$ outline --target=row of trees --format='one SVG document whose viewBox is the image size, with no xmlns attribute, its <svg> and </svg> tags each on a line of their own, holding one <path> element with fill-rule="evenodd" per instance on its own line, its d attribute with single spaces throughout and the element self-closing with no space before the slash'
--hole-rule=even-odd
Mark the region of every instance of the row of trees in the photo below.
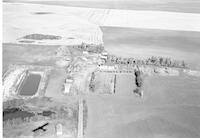
<svg viewBox="0 0 200 138">
<path fill-rule="evenodd" d="M 92 73 L 89 85 L 89 88 L 93 93 L 95 89 L 94 79 L 95 81 L 95 73 L 93 71 Z"/>
<path fill-rule="evenodd" d="M 174 60 L 170 58 L 158 57 L 153 56 L 150 58 L 144 59 L 146 60 L 142 60 L 131 58 L 124 58 L 111 55 L 109 56 L 108 57 L 108 58 L 107 62 L 110 63 L 118 64 L 133 65 L 131 64 L 136 65 L 154 65 L 159 66 L 174 67 L 183 68 L 187 68 L 187 66 L 185 62 L 183 61 Z"/>
<path fill-rule="evenodd" d="M 187 66 L 185 62 L 183 61 L 174 60 L 170 58 L 156 57 L 152 56 L 152 57 L 145 60 L 146 64 L 151 65 L 165 66 L 169 67 L 173 67 L 186 68 Z"/>
</svg>

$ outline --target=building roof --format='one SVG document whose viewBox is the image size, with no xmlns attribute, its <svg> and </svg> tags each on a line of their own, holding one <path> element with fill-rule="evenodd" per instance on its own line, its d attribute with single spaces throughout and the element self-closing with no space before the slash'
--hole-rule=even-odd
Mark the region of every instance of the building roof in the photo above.
<svg viewBox="0 0 200 138">
<path fill-rule="evenodd" d="M 73 84 L 69 83 L 65 83 L 64 86 L 64 93 L 69 93 L 70 91 L 71 85 Z"/>
<path fill-rule="evenodd" d="M 69 78 L 65 79 L 65 83 L 72 83 L 74 81 L 71 79 L 67 79 Z"/>
<path fill-rule="evenodd" d="M 56 127 L 56 134 L 58 135 L 62 135 L 63 134 L 62 125 L 63 124 L 57 124 Z"/>
<path fill-rule="evenodd" d="M 109 55 L 108 54 L 107 52 L 102 52 L 101 54 L 105 56 Z"/>
</svg>

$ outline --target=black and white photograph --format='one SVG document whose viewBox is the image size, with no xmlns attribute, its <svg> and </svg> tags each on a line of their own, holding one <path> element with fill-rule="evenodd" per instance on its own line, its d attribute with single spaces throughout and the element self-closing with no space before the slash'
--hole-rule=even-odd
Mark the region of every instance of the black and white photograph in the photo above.
<svg viewBox="0 0 200 138">
<path fill-rule="evenodd" d="M 1 0 L 1 7 L 1 78 L 1 138 L 7 138 L 200 138 L 200 0 Z"/>
</svg>

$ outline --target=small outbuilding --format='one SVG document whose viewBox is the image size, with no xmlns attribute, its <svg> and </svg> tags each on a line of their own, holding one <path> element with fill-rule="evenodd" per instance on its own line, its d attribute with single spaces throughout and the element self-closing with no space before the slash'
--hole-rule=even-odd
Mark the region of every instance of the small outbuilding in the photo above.
<svg viewBox="0 0 200 138">
<path fill-rule="evenodd" d="M 88 55 L 89 54 L 88 51 L 83 51 L 83 55 Z"/>
<path fill-rule="evenodd" d="M 64 88 L 64 94 L 68 94 L 70 91 L 70 89 L 72 85 L 73 80 L 71 79 L 65 79 Z"/>
<path fill-rule="evenodd" d="M 62 123 L 61 125 L 60 123 L 56 125 L 56 135 L 59 136 L 63 135 Z"/>
<path fill-rule="evenodd" d="M 108 53 L 105 51 L 100 54 L 103 56 L 108 56 Z"/>
<path fill-rule="evenodd" d="M 66 83 L 65 85 L 64 83 L 64 94 L 68 94 L 70 92 L 71 84 L 70 83 Z"/>
</svg>

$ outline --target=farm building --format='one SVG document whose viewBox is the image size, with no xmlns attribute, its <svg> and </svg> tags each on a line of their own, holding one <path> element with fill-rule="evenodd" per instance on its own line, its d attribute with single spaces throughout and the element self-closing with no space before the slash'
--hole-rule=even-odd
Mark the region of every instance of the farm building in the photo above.
<svg viewBox="0 0 200 138">
<path fill-rule="evenodd" d="M 83 51 L 83 55 L 88 55 L 89 54 L 88 51 Z"/>
<path fill-rule="evenodd" d="M 70 89 L 72 85 L 73 80 L 71 79 L 66 79 L 64 85 L 64 94 L 68 94 L 70 91 Z"/>
<path fill-rule="evenodd" d="M 62 125 L 63 124 L 57 124 L 56 127 L 56 132 L 57 136 L 61 136 L 63 134 Z"/>
<path fill-rule="evenodd" d="M 108 56 L 108 53 L 105 51 L 100 54 L 103 56 Z"/>
<path fill-rule="evenodd" d="M 73 85 L 69 83 L 65 83 L 64 86 L 64 94 L 68 94 L 70 91 L 71 85 Z"/>
<path fill-rule="evenodd" d="M 99 70 L 104 71 L 117 71 L 118 70 L 117 66 L 111 66 L 101 65 L 103 66 L 99 66 Z"/>
</svg>

